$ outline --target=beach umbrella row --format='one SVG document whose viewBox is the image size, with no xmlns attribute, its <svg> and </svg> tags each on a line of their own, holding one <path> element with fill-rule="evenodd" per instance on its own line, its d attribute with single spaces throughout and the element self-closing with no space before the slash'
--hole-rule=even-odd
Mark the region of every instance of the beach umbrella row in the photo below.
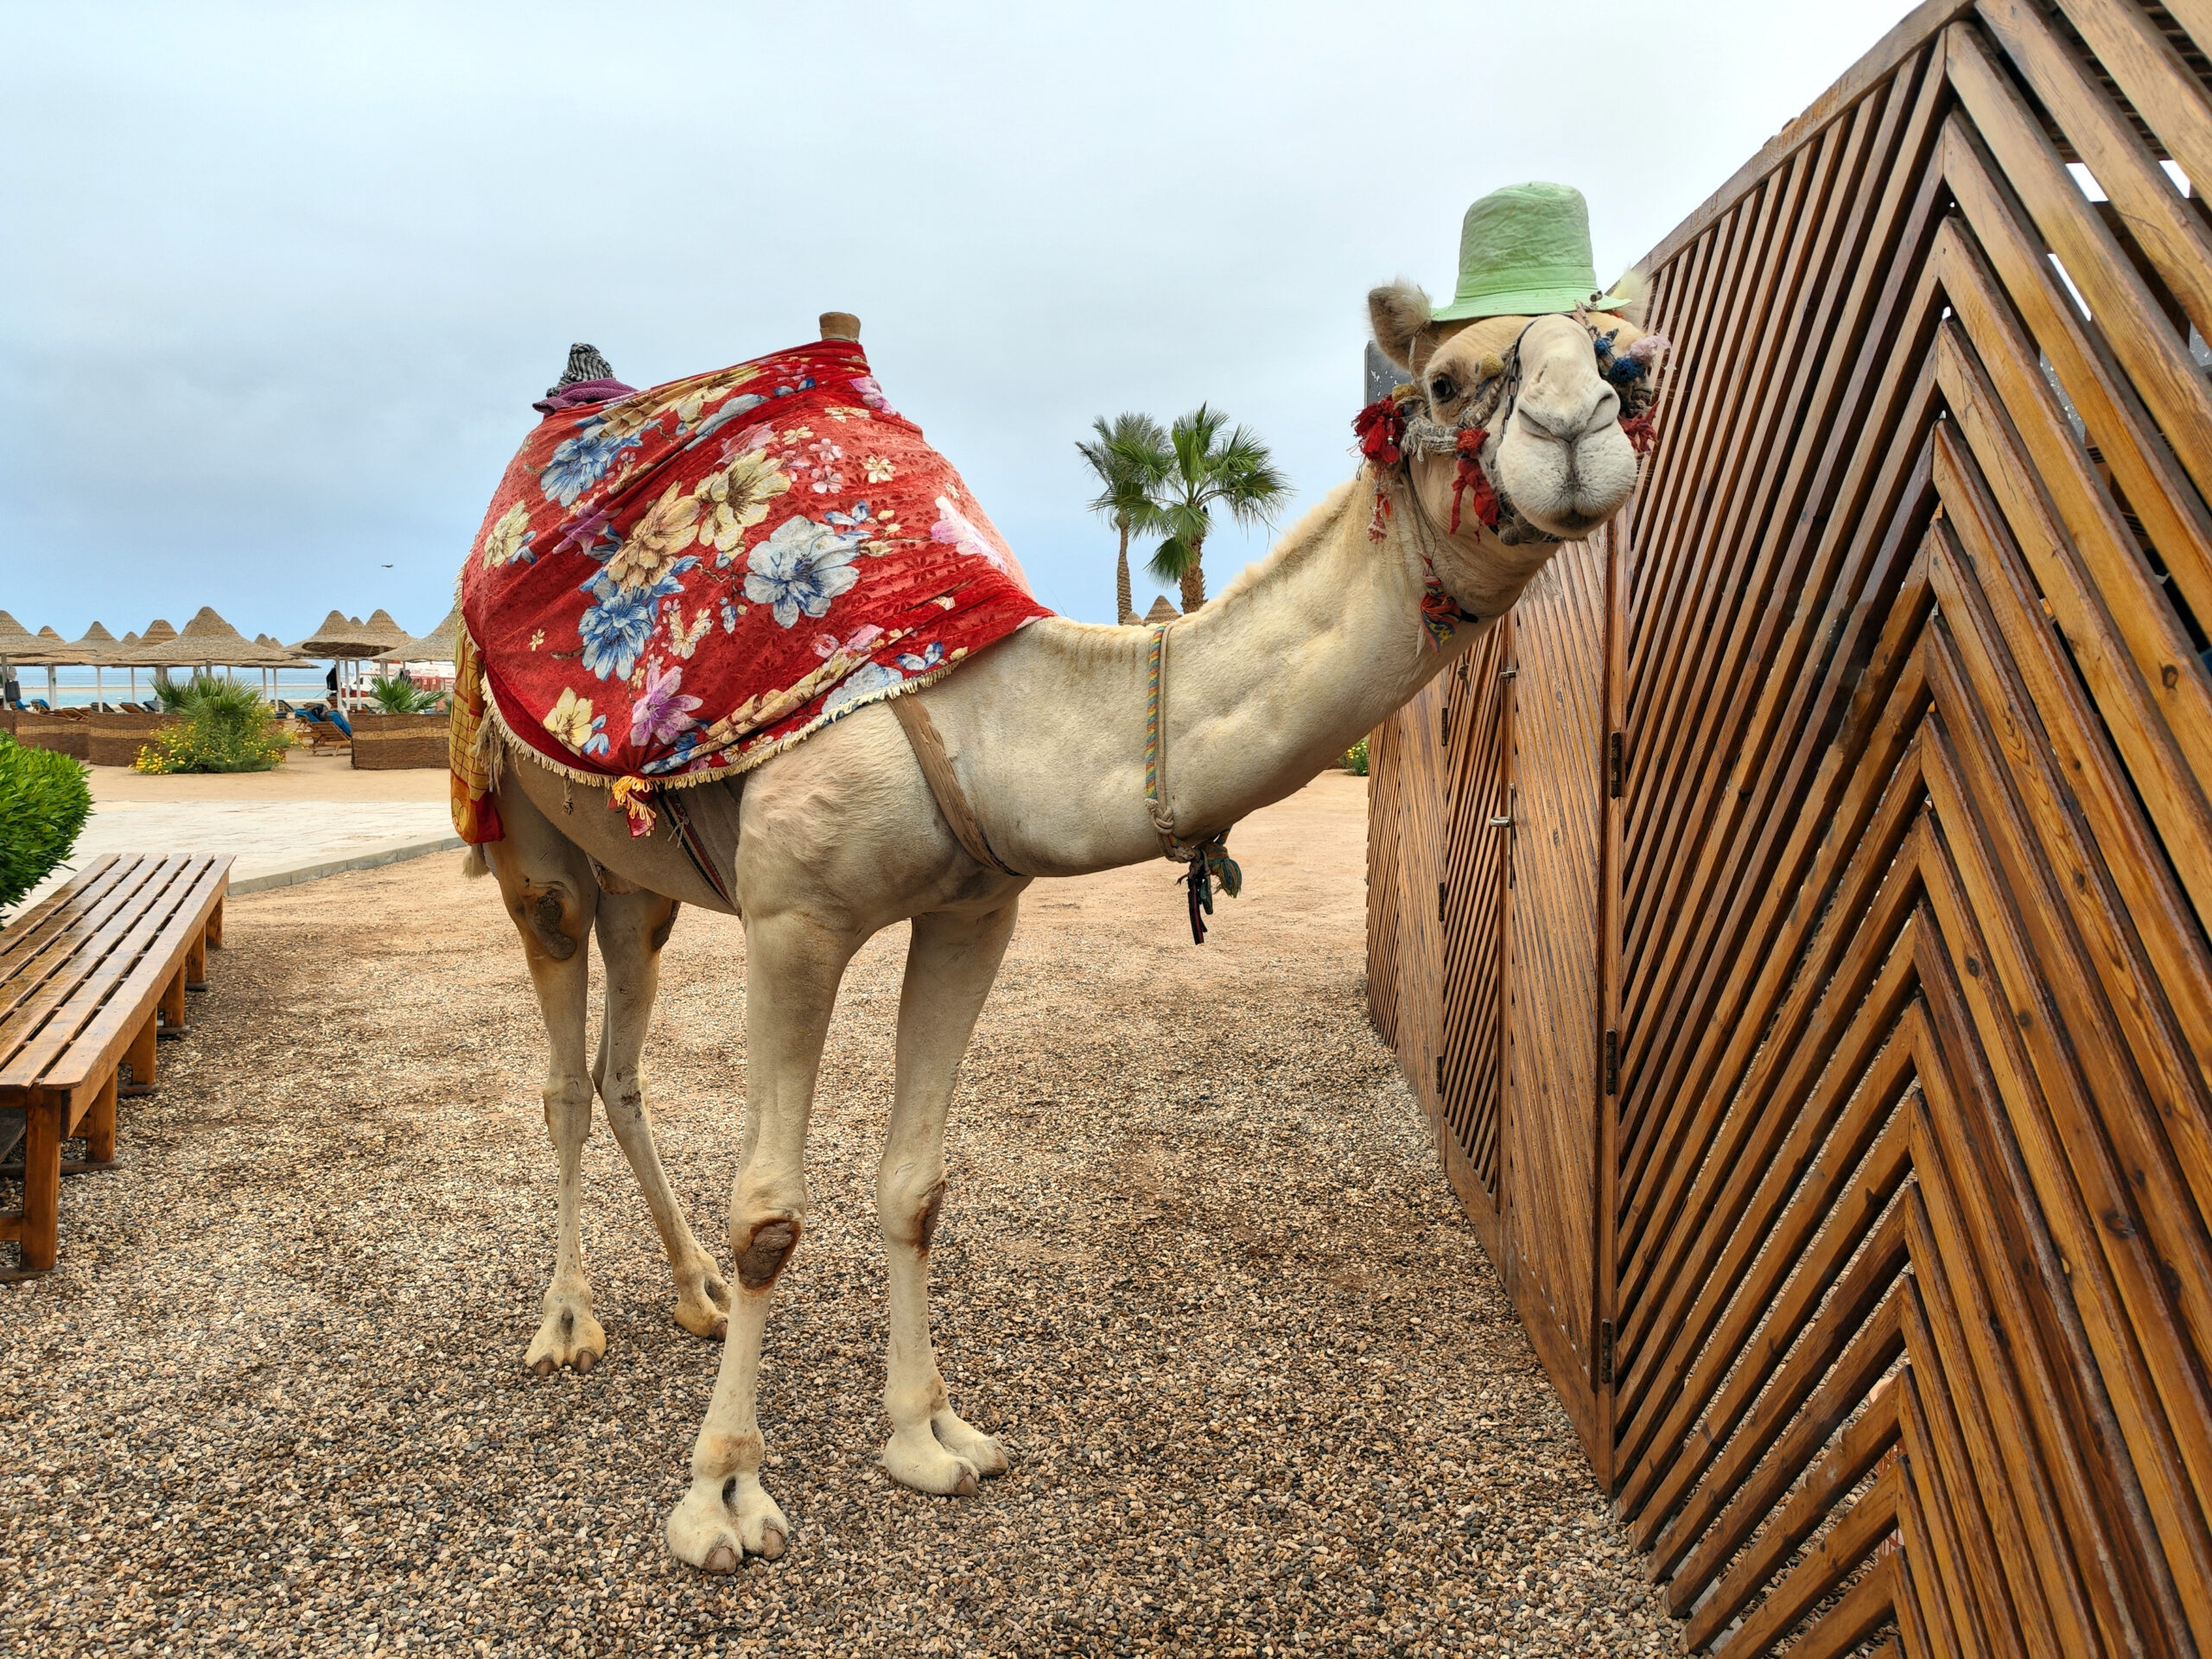
<svg viewBox="0 0 2212 1659">
<path fill-rule="evenodd" d="M 289 647 L 265 634 L 249 640 L 209 607 L 201 607 L 181 631 L 158 619 L 141 634 L 128 633 L 119 640 L 96 620 L 76 642 L 67 641 L 49 626 L 34 633 L 5 611 L 0 609 L 0 661 L 18 667 L 46 667 L 50 702 L 55 695 L 54 670 L 57 666 L 89 666 L 94 670 L 96 698 L 105 702 L 103 674 L 107 667 L 130 670 L 131 701 L 137 701 L 136 669 L 253 667 L 267 670 L 315 660 L 404 660 L 450 659 L 456 613 L 451 613 L 428 636 L 412 638 L 382 608 L 373 612 L 365 622 L 333 610 L 315 632 Z"/>
</svg>

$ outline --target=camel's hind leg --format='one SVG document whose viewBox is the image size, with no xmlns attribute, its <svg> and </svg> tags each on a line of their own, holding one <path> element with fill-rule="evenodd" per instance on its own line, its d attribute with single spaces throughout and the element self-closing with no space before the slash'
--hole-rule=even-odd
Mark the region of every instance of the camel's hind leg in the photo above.
<svg viewBox="0 0 2212 1659">
<path fill-rule="evenodd" d="M 509 791 L 499 801 L 507 835 L 485 849 L 507 908 L 520 933 L 547 1031 L 550 1059 L 543 1094 L 545 1116 L 558 1158 L 556 1265 L 543 1305 L 543 1319 L 525 1355 L 525 1363 L 542 1376 L 563 1365 L 587 1371 L 605 1354 L 605 1334 L 593 1313 L 591 1288 L 584 1269 L 580 1230 L 582 1148 L 590 1129 L 593 1088 L 585 1064 L 588 956 L 586 942 L 599 894 L 587 858 L 517 792 Z"/>
<path fill-rule="evenodd" d="M 604 1025 L 592 1075 L 613 1134 L 638 1179 L 671 1266 L 677 1290 L 674 1319 L 692 1334 L 719 1339 L 727 1331 L 730 1293 L 712 1256 L 697 1243 L 667 1183 L 651 1127 L 639 1064 L 657 990 L 659 956 L 676 919 L 678 902 L 658 894 L 637 890 L 623 893 L 603 892 L 598 900 L 595 926 L 606 979 Z"/>
<path fill-rule="evenodd" d="M 1004 1472 L 1008 1462 L 998 1441 L 964 1421 L 952 1410 L 931 1344 L 926 1281 L 929 1254 L 945 1187 L 944 1147 L 947 1116 L 959 1065 L 1013 931 L 1018 906 L 1012 901 L 985 915 L 933 914 L 915 918 L 899 1016 L 895 1102 L 878 1184 L 879 1220 L 887 1255 L 890 1332 L 885 1403 L 893 1427 L 882 1459 L 887 1471 L 906 1486 L 934 1493 L 972 1493 L 977 1478 Z"/>
</svg>

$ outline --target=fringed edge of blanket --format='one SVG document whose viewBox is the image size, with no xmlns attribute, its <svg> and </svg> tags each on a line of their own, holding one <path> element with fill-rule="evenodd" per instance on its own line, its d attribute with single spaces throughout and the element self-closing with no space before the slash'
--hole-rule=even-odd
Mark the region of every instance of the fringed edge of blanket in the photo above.
<svg viewBox="0 0 2212 1659">
<path fill-rule="evenodd" d="M 842 704 L 834 713 L 825 712 L 801 728 L 750 751 L 732 765 L 672 776 L 639 780 L 655 791 L 682 789 L 736 779 L 784 753 L 824 728 L 868 706 L 933 686 L 969 659 L 964 657 Z M 498 700 L 496 690 L 487 678 L 483 683 L 483 728 L 495 731 L 502 745 L 560 777 L 603 791 L 612 791 L 619 776 L 564 766 L 517 734 Z M 496 763 L 491 770 L 489 784 L 497 784 Z"/>
</svg>

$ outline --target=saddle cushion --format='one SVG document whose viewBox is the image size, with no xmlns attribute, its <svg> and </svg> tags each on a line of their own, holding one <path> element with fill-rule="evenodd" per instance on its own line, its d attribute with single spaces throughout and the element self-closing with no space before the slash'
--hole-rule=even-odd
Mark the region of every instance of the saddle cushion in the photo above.
<svg viewBox="0 0 2212 1659">
<path fill-rule="evenodd" d="M 823 340 L 607 402 L 550 412 L 508 466 L 461 575 L 461 694 L 455 696 L 456 820 L 469 840 L 498 839 L 496 817 L 463 810 L 484 793 L 480 765 L 464 776 L 462 723 L 489 714 L 542 762 L 584 780 L 635 779 L 616 793 L 626 801 L 643 785 L 676 787 L 743 771 L 851 710 L 932 679 L 1048 610 L 1037 603 L 1014 556 L 951 466 L 887 404 L 857 342 Z"/>
</svg>

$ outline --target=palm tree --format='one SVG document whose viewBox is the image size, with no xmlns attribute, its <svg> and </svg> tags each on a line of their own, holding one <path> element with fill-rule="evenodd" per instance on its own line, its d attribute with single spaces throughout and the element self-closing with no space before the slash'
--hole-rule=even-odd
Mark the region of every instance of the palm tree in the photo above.
<svg viewBox="0 0 2212 1659">
<path fill-rule="evenodd" d="M 1273 512 L 1290 493 L 1288 482 L 1260 439 L 1242 425 L 1224 435 L 1227 416 L 1204 405 L 1175 421 L 1169 437 L 1172 454 L 1165 476 L 1153 491 L 1147 509 L 1137 516 L 1136 530 L 1165 537 L 1148 565 L 1160 580 L 1179 582 L 1185 615 L 1204 605 L 1205 597 L 1202 558 L 1204 543 L 1211 529 L 1211 508 L 1224 506 L 1238 524 L 1270 524 Z"/>
<path fill-rule="evenodd" d="M 1088 504 L 1092 511 L 1108 516 L 1119 532 L 1120 543 L 1117 562 L 1117 621 L 1126 623 L 1135 619 L 1128 549 L 1131 530 L 1153 505 L 1152 493 L 1169 468 L 1168 435 L 1150 416 L 1131 412 L 1121 415 L 1109 424 L 1103 416 L 1094 419 L 1095 441 L 1077 442 L 1078 451 L 1102 484 L 1101 493 Z"/>
</svg>

